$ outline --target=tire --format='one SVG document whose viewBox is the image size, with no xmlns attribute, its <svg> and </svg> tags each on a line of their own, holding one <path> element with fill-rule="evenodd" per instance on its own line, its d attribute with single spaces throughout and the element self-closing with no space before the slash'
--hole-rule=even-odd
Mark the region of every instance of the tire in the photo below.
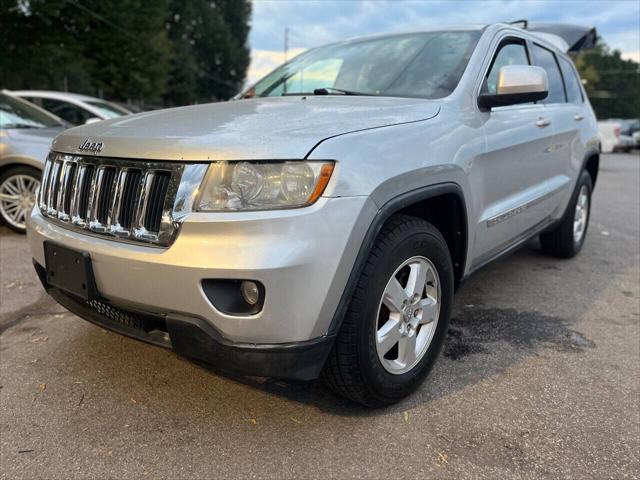
<svg viewBox="0 0 640 480">
<path fill-rule="evenodd" d="M 40 182 L 41 172 L 35 168 L 28 166 L 16 166 L 3 171 L 0 175 L 0 219 L 4 225 L 19 233 L 26 233 L 26 220 L 32 209 L 27 205 L 31 202 L 35 202 L 35 193 Z M 15 197 L 19 198 L 18 203 L 10 197 Z M 18 190 L 22 190 L 21 185 L 25 187 L 24 192 Z M 31 195 L 26 195 L 28 191 Z"/>
<path fill-rule="evenodd" d="M 322 373 L 322 379 L 337 394 L 369 407 L 380 407 L 392 404 L 407 396 L 420 386 L 435 363 L 446 337 L 454 290 L 454 280 L 451 256 L 443 236 L 432 224 L 414 217 L 396 215 L 387 222 L 376 239 L 358 281 L 334 345 Z M 419 291 L 421 287 L 411 288 L 414 273 L 426 267 L 427 283 L 415 282 L 422 286 L 421 299 L 414 303 L 404 308 L 405 316 L 386 307 L 387 303 L 400 304 L 382 297 L 395 278 L 402 289 L 398 298 L 405 298 L 406 292 Z M 410 342 L 414 337 L 416 348 L 401 347 L 400 341 L 385 354 L 381 353 L 394 341 L 390 336 L 388 345 L 380 342 L 382 326 L 395 325 L 388 335 L 401 335 L 402 342 Z M 419 351 L 412 363 L 406 360 L 403 367 L 401 356 L 402 352 Z M 408 319 L 416 325 L 404 323 Z"/>
<path fill-rule="evenodd" d="M 593 187 L 591 178 L 587 171 L 583 170 L 580 175 L 579 179 L 564 216 L 560 223 L 552 230 L 540 235 L 541 246 L 544 253 L 561 258 L 570 258 L 578 254 L 584 243 L 588 229 L 591 207 L 591 198 Z M 574 230 L 577 217 L 584 209 L 584 204 L 582 210 L 578 213 L 578 202 L 583 200 L 585 194 L 586 196 L 586 211 L 582 219 L 583 223 L 580 236 L 574 235 Z"/>
</svg>

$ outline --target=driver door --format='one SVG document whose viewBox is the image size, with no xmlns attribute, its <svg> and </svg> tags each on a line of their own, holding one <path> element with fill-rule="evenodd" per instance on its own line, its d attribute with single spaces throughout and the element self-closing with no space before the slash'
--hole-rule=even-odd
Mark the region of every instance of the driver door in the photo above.
<svg viewBox="0 0 640 480">
<path fill-rule="evenodd" d="M 475 230 L 473 266 L 484 263 L 524 237 L 545 219 L 549 214 L 540 206 L 548 191 L 545 170 L 546 160 L 550 153 L 552 133 L 551 125 L 547 118 L 544 103 L 529 103 L 494 108 L 490 111 L 481 112 L 486 143 L 485 152 L 476 161 L 470 174 L 475 177 L 471 182 L 474 197 L 480 209 Z M 530 65 L 531 59 L 526 40 L 515 37 L 508 37 L 499 44 L 483 82 L 481 93 L 495 93 L 499 69 L 507 65 Z"/>
</svg>

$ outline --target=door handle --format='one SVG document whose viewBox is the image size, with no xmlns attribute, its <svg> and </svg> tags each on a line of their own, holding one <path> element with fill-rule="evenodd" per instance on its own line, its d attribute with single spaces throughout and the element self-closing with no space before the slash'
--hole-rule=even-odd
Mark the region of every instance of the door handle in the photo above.
<svg viewBox="0 0 640 480">
<path fill-rule="evenodd" d="M 539 118 L 537 122 L 536 121 L 536 126 L 543 128 L 548 126 L 551 125 L 551 121 L 549 119 Z"/>
<path fill-rule="evenodd" d="M 580 121 L 583 120 L 584 117 L 582 115 L 578 114 L 577 114 L 572 118 L 576 121 Z"/>
</svg>

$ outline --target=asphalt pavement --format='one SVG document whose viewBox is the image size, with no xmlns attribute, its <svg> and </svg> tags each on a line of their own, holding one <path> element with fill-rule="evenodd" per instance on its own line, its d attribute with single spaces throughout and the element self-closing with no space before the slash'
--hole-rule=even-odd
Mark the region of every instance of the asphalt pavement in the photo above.
<svg viewBox="0 0 640 480">
<path fill-rule="evenodd" d="M 0 478 L 433 478 L 638 478 L 640 474 L 640 155 L 604 155 L 594 196 L 591 223 L 584 249 L 576 259 L 560 261 L 542 255 L 536 241 L 476 273 L 457 294 L 446 349 L 427 382 L 413 395 L 394 407 L 371 412 L 337 397 L 319 383 L 291 383 L 254 378 L 227 378 L 180 358 L 170 352 L 105 331 L 66 312 L 45 295 L 35 275 L 24 238 L 0 226 Z"/>
</svg>

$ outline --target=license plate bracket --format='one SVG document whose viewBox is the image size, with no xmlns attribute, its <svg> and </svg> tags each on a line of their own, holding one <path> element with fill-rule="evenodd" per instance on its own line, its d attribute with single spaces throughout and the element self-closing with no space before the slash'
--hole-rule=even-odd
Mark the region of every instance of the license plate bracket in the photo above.
<svg viewBox="0 0 640 480">
<path fill-rule="evenodd" d="M 96 299 L 100 296 L 97 291 L 91 259 L 89 253 L 76 250 L 51 242 L 45 240 L 44 245 L 46 277 L 47 283 L 64 291 L 86 300 Z"/>
</svg>

